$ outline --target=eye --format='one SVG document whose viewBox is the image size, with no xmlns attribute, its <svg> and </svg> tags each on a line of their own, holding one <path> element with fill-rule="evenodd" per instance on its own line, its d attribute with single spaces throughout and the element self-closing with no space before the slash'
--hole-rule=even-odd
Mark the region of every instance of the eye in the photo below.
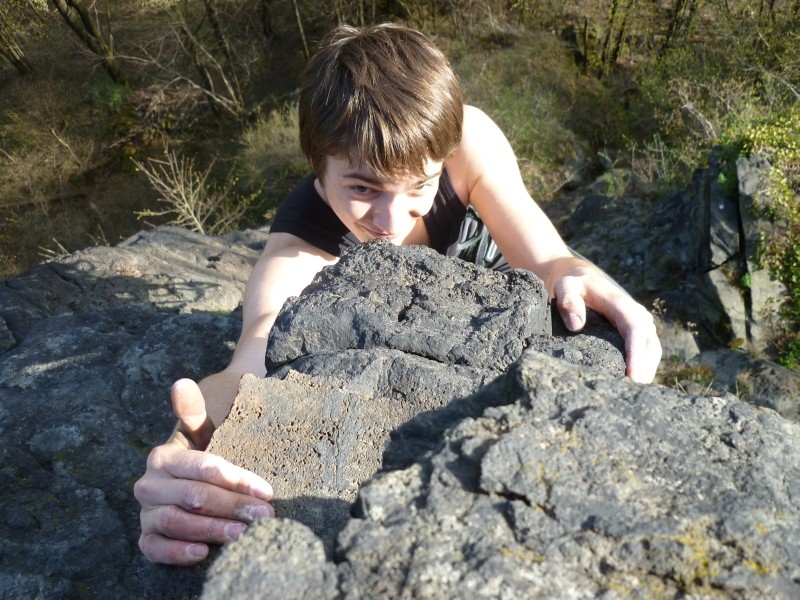
<svg viewBox="0 0 800 600">
<path fill-rule="evenodd" d="M 415 188 L 416 191 L 424 191 L 431 188 L 435 185 L 438 185 L 438 177 L 433 179 L 429 179 L 418 184 Z"/>
<path fill-rule="evenodd" d="M 370 194 L 373 190 L 367 186 L 359 185 L 354 185 L 349 188 L 357 195 L 366 195 Z"/>
</svg>

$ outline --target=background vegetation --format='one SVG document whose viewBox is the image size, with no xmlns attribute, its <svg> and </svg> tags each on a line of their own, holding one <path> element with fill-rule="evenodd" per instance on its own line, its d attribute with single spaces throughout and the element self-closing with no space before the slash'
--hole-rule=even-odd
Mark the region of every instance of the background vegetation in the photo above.
<svg viewBox="0 0 800 600">
<path fill-rule="evenodd" d="M 770 199 L 759 210 L 779 224 L 776 234 L 762 243 L 762 259 L 792 290 L 784 314 L 790 327 L 780 350 L 787 365 L 800 361 L 800 303 L 800 218 L 798 214 L 800 61 L 799 0 L 224 0 L 4 0 L 0 5 L 0 275 L 6 278 L 52 255 L 91 245 L 115 243 L 149 224 L 171 222 L 210 232 L 267 222 L 276 204 L 307 166 L 297 150 L 294 102 L 297 76 L 316 40 L 334 24 L 395 20 L 424 30 L 445 49 L 462 81 L 468 101 L 483 108 L 500 123 L 514 146 L 530 190 L 555 219 L 563 212 L 565 186 L 594 175 L 599 159 L 627 168 L 656 195 L 684 185 L 692 170 L 703 165 L 712 146 L 722 143 L 730 156 L 752 152 L 766 153 L 774 165 Z"/>
</svg>

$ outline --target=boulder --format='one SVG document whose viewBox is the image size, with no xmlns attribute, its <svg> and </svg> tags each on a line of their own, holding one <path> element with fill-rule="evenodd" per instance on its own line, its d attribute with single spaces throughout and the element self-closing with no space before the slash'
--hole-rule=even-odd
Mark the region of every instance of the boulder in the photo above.
<svg viewBox="0 0 800 600">
<path fill-rule="evenodd" d="M 269 378 L 245 378 L 233 411 L 213 442 L 224 452 L 276 480 L 276 509 L 297 518 L 263 521 L 197 568 L 183 569 L 149 564 L 138 551 L 139 521 L 131 484 L 142 474 L 149 449 L 166 438 L 173 425 L 167 389 L 180 376 L 201 377 L 227 365 L 241 326 L 238 305 L 249 270 L 266 241 L 265 230 L 211 237 L 160 227 L 111 248 L 95 248 L 51 261 L 0 285 L 0 597 L 171 598 L 270 596 L 315 598 L 419 595 L 512 597 L 522 588 L 576 596 L 648 593 L 786 597 L 797 596 L 797 427 L 767 408 L 755 408 L 732 397 L 709 398 L 626 381 L 619 337 L 603 320 L 591 314 L 585 334 L 569 335 L 543 298 L 540 282 L 526 273 L 494 274 L 417 248 L 397 249 L 383 243 L 364 245 L 320 275 L 305 294 L 288 302 L 273 333 Z M 798 391 L 794 381 L 777 377 L 765 364 L 748 383 L 777 409 L 797 415 L 781 395 Z M 642 242 L 631 264 L 632 277 L 648 255 Z"/>
<path fill-rule="evenodd" d="M 249 269 L 265 243 L 266 231 L 248 231 L 221 237 L 203 236 L 175 228 L 161 228 L 137 235 L 114 248 L 96 247 L 45 263 L 0 285 L 0 321 L 5 340 L 0 372 L 0 598 L 176 598 L 197 596 L 201 589 L 206 567 L 182 570 L 149 564 L 138 551 L 139 507 L 132 494 L 132 483 L 143 473 L 148 450 L 167 438 L 174 424 L 168 392 L 173 380 L 186 376 L 197 378 L 226 366 L 242 323 L 237 309 Z"/>
<path fill-rule="evenodd" d="M 794 450 L 800 439 L 800 427 L 765 409 L 753 407 L 733 397 L 692 396 L 663 386 L 642 386 L 593 369 L 577 371 L 565 362 L 528 349 L 503 378 L 473 395 L 472 402 L 486 407 L 481 416 L 464 418 L 447 431 L 438 447 L 420 456 L 409 468 L 381 472 L 361 486 L 354 512 L 339 536 L 333 560 L 325 560 L 319 550 L 307 556 L 297 576 L 320 583 L 302 594 L 322 598 L 422 597 L 443 598 L 615 597 L 794 598 L 800 593 L 800 458 Z M 307 551 L 287 552 L 285 543 L 267 544 L 294 534 L 286 521 L 260 521 L 223 550 L 204 589 L 203 600 L 286 597 L 286 587 L 269 588 L 262 583 L 299 564 Z M 337 592 L 331 592 L 330 577 L 336 570 Z M 505 404 L 497 404 L 496 390 L 502 389 Z M 250 584 L 230 576 L 243 571 Z M 249 540 L 254 536 L 263 541 L 259 547 Z"/>
<path fill-rule="evenodd" d="M 211 440 L 215 452 L 276 481 L 276 512 L 292 519 L 261 520 L 221 552 L 204 587 L 203 599 L 303 597 L 360 599 L 376 597 L 493 598 L 630 596 L 647 598 L 673 596 L 794 598 L 800 591 L 800 459 L 794 449 L 800 441 L 800 427 L 768 409 L 754 407 L 732 396 L 690 395 L 671 388 L 635 384 L 601 362 L 579 367 L 563 359 L 575 353 L 578 336 L 558 338 L 524 323 L 516 330 L 532 332 L 522 346 L 508 345 L 495 363 L 482 367 L 452 352 L 453 343 L 431 344 L 429 318 L 460 289 L 458 318 L 438 323 L 443 340 L 459 335 L 465 345 L 479 330 L 492 341 L 519 307 L 511 299 L 536 282 L 482 271 L 424 250 L 372 243 L 345 254 L 337 267 L 322 273 L 300 298 L 287 303 L 269 342 L 279 349 L 290 339 L 295 352 L 276 351 L 281 366 L 264 379 L 246 378 L 230 415 Z M 415 294 L 428 302 L 417 323 L 409 319 L 407 336 L 423 340 L 421 346 L 400 335 L 402 347 L 426 350 L 410 354 L 396 345 L 398 317 L 416 305 Z M 366 293 L 364 272 L 396 265 L 399 277 L 376 293 Z M 488 320 L 471 318 L 487 293 L 483 284 L 497 291 L 493 303 L 509 314 Z M 288 593 L 285 573 L 295 569 L 301 594 Z M 550 310 L 534 302 L 522 312 L 535 324 L 544 320 L 532 312 Z M 557 359 L 552 349 L 562 344 L 571 348 Z M 550 348 L 549 355 L 536 350 L 537 343 Z"/>
<path fill-rule="evenodd" d="M 274 486 L 276 515 L 300 521 L 321 537 L 328 555 L 332 556 L 336 536 L 346 522 L 361 483 L 380 470 L 407 467 L 418 455 L 437 446 L 448 428 L 467 416 L 478 416 L 487 407 L 486 399 L 476 404 L 470 396 L 499 376 L 520 357 L 525 346 L 536 346 L 584 368 L 603 368 L 619 377 L 624 376 L 623 342 L 605 321 L 594 315 L 581 335 L 568 335 L 562 324 L 554 336 L 550 310 L 541 281 L 524 271 L 504 275 L 442 256 L 425 247 L 399 248 L 387 243 L 369 243 L 346 253 L 336 265 L 323 270 L 298 298 L 287 300 L 270 334 L 266 363 L 273 369 L 266 378 L 244 377 L 231 413 L 214 434 L 208 450 L 263 476 Z M 489 402 L 504 404 L 504 393 L 493 393 Z"/>
</svg>

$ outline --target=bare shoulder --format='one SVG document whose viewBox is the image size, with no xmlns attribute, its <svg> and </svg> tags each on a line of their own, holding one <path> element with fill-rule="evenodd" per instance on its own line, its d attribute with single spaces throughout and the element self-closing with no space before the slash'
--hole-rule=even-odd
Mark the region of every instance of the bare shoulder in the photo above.
<svg viewBox="0 0 800 600">
<path fill-rule="evenodd" d="M 461 142 L 453 155 L 447 162 L 447 168 L 454 187 L 460 198 L 469 201 L 476 185 L 485 174 L 491 173 L 499 177 L 513 175 L 518 171 L 515 155 L 507 139 L 495 122 L 482 109 L 465 104 L 462 137 Z"/>
</svg>

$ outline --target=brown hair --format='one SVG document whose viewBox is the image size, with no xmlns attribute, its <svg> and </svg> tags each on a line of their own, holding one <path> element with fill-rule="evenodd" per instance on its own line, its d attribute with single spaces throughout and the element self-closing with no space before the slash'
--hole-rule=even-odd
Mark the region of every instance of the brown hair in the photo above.
<svg viewBox="0 0 800 600">
<path fill-rule="evenodd" d="M 327 156 L 347 157 L 353 165 L 363 165 L 382 177 L 403 173 L 423 173 L 426 160 L 445 161 L 460 144 L 463 115 L 463 100 L 460 86 L 446 57 L 429 39 L 417 31 L 397 25 L 385 24 L 359 28 L 340 26 L 329 33 L 321 42 L 302 75 L 299 103 L 300 144 L 317 177 L 322 177 Z"/>
</svg>

